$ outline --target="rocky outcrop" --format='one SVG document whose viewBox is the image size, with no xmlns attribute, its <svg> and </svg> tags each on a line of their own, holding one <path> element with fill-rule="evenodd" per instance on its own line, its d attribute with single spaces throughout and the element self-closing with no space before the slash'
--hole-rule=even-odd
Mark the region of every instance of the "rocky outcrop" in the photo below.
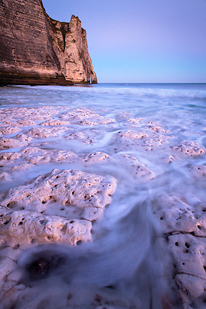
<svg viewBox="0 0 206 309">
<path fill-rule="evenodd" d="M 68 85 L 74 83 L 96 83 L 97 79 L 93 68 L 91 59 L 88 52 L 88 48 L 85 30 L 81 28 L 81 23 L 78 17 L 72 16 L 70 23 L 61 23 L 50 18 L 46 13 L 41 0 L 29 0 L 25 2 L 24 0 L 0 0 L 0 29 L 1 33 L 0 48 L 0 84 L 53 84 Z"/>
<path fill-rule="evenodd" d="M 51 19 L 47 14 L 49 25 L 50 25 L 49 29 L 50 37 L 52 41 L 53 47 L 58 58 L 60 62 L 61 71 L 64 75 L 66 80 L 70 80 L 76 83 L 97 83 L 97 78 L 93 68 L 92 62 L 88 52 L 88 48 L 86 36 L 86 32 L 81 26 L 81 22 L 78 17 L 72 15 L 70 23 L 61 22 Z"/>
</svg>

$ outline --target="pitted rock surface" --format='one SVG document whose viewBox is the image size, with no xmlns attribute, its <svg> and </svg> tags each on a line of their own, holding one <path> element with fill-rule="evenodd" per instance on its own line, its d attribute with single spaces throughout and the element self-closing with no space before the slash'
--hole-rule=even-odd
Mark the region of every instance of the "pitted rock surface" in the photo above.
<svg viewBox="0 0 206 309">
<path fill-rule="evenodd" d="M 115 193 L 117 183 L 115 178 L 111 177 L 105 177 L 74 170 L 59 170 L 55 169 L 50 173 L 40 176 L 22 186 L 13 188 L 6 192 L 0 193 L 0 202 L 2 206 L 14 209 L 22 209 L 41 212 L 49 211 L 50 206 L 57 209 L 63 206 L 71 213 L 69 218 L 72 219 L 77 217 L 93 221 L 102 216 L 102 210 L 107 205 L 111 203 L 111 195 Z"/>
<path fill-rule="evenodd" d="M 57 216 L 51 216 L 42 214 L 38 212 L 32 211 L 21 210 L 17 211 L 13 211 L 7 207 L 0 206 L 0 221 L 1 241 L 3 240 L 9 242 L 10 246 L 18 244 L 18 246 L 33 244 L 57 243 L 61 244 L 62 243 L 70 245 L 75 245 L 83 241 L 83 242 L 92 241 L 91 232 L 92 226 L 91 222 L 84 220 L 70 220 L 66 218 Z"/>
</svg>

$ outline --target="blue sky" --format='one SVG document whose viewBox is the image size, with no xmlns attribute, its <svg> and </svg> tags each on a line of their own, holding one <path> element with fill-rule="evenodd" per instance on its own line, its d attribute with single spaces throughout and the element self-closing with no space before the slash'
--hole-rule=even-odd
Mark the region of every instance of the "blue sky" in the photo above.
<svg viewBox="0 0 206 309">
<path fill-rule="evenodd" d="M 43 0 L 44 7 L 49 15 L 55 19 L 69 22 L 72 14 L 78 16 L 82 22 L 82 26 L 87 32 L 87 38 L 89 47 L 89 51 L 98 80 L 98 82 L 137 82 L 141 83 L 150 82 L 199 82 L 206 83 L 206 0 L 103 0 Z"/>
</svg>

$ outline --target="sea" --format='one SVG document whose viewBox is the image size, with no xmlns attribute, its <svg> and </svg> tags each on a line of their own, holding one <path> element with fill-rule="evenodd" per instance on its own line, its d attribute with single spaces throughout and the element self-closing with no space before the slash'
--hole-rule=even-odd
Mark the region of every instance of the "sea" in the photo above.
<svg viewBox="0 0 206 309">
<path fill-rule="evenodd" d="M 168 235 L 188 233 L 186 221 L 190 224 L 196 220 L 201 220 L 199 208 L 206 209 L 206 84 L 180 84 L 100 83 L 95 85 L 53 86 L 8 86 L 0 88 L 0 163 L 1 167 L 0 178 L 0 192 L 4 193 L 13 188 L 24 185 L 36 177 L 50 172 L 54 169 L 77 170 L 105 177 L 112 177 L 116 179 L 117 187 L 101 217 L 92 221 L 92 241 L 71 247 L 56 244 L 49 247 L 34 245 L 23 251 L 17 262 L 24 278 L 21 282 L 28 288 L 18 297 L 14 295 L 15 308 L 80 308 L 84 309 L 97 308 L 126 308 L 149 309 L 182 308 L 182 299 L 179 295 L 177 282 L 175 278 L 173 266 L 178 257 L 175 247 L 168 246 Z M 48 256 L 48 251 L 53 256 L 66 256 L 66 263 L 58 270 L 51 269 L 48 274 L 32 281 L 31 277 L 25 274 L 28 270 L 27 264 L 36 258 Z M 23 149 L 35 147 L 52 155 L 56 151 L 73 152 L 78 160 L 74 161 L 37 160 L 31 163 L 38 154 L 31 152 L 30 158 L 19 155 L 17 159 L 5 160 L 5 155 L 22 154 Z M 47 131 L 42 131 L 42 122 Z"/>
</svg>

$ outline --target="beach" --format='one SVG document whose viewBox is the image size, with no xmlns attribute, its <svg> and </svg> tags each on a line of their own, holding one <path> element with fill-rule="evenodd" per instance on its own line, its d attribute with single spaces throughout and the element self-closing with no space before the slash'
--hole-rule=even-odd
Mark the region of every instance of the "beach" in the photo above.
<svg viewBox="0 0 206 309">
<path fill-rule="evenodd" d="M 89 308 L 107 309 L 118 308 L 156 309 L 177 308 L 205 308 L 206 296 L 206 111 L 206 84 L 100 84 L 71 87 L 51 86 L 25 86 L 1 87 L 0 92 L 0 288 L 0 308 Z"/>
</svg>

